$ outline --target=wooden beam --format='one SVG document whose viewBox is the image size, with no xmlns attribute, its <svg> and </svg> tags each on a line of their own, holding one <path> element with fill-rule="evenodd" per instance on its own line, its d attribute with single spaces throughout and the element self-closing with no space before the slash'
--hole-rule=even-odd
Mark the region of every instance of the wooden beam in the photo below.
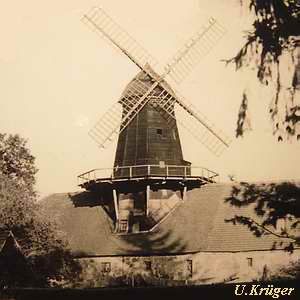
<svg viewBox="0 0 300 300">
<path fill-rule="evenodd" d="M 182 200 L 185 201 L 186 199 L 187 186 L 185 185 L 183 189 L 183 196 Z"/>
<path fill-rule="evenodd" d="M 113 189 L 113 196 L 114 206 L 116 219 L 116 223 L 119 219 L 119 212 L 118 207 L 117 194 L 116 189 Z"/>
<path fill-rule="evenodd" d="M 146 190 L 146 216 L 148 216 L 149 212 L 149 204 L 150 190 L 150 185 L 147 185 Z"/>
</svg>

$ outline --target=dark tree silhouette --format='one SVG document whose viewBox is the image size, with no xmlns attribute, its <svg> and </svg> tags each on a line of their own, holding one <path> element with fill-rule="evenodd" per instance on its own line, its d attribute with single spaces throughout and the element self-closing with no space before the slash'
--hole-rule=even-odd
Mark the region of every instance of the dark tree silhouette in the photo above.
<svg viewBox="0 0 300 300">
<path fill-rule="evenodd" d="M 7 135 L 0 134 L 0 231 L 11 231 L 16 239 L 21 245 L 21 250 L 32 270 L 34 275 L 31 282 L 32 285 L 46 286 L 50 283 L 49 278 L 72 278 L 76 273 L 77 264 L 72 259 L 67 247 L 64 237 L 59 231 L 54 218 L 48 215 L 36 199 L 36 193 L 34 188 L 35 180 L 35 175 L 37 170 L 34 164 L 35 159 L 28 148 L 24 139 L 17 135 Z M 1 280 L 7 285 L 15 285 L 11 281 L 5 283 L 7 275 Z"/>
<path fill-rule="evenodd" d="M 247 32 L 247 39 L 245 44 L 233 58 L 227 61 L 227 63 L 234 63 L 237 70 L 254 64 L 257 71 L 257 79 L 264 85 L 274 84 L 274 94 L 271 102 L 269 111 L 273 125 L 273 134 L 277 137 L 278 141 L 294 137 L 300 141 L 300 2 L 297 0 L 250 0 L 246 1 L 240 1 L 241 5 L 245 6 L 256 15 L 252 31 Z M 247 108 L 244 101 L 248 97 L 244 95 L 240 110 L 245 112 L 238 115 L 238 124 L 236 132 L 236 136 L 242 136 L 244 127 Z M 282 81 L 282 65 L 287 71 L 286 61 L 282 60 L 284 56 L 289 56 L 292 62 L 291 75 L 292 80 L 287 85 L 283 86 Z"/>
<path fill-rule="evenodd" d="M 255 219 L 242 215 L 236 215 L 232 218 L 225 221 L 235 224 L 241 224 L 247 227 L 255 236 L 259 237 L 272 234 L 278 237 L 290 238 L 291 242 L 286 246 L 285 250 L 292 252 L 295 248 L 299 248 L 300 244 L 300 185 L 292 182 L 288 182 L 265 184 L 250 184 L 242 181 L 239 185 L 233 187 L 230 196 L 225 201 L 233 206 L 240 207 L 252 205 L 257 216 Z M 280 273 L 281 274 L 271 279 L 277 280 L 292 279 L 300 279 L 300 259 L 297 264 L 285 266 Z M 282 226 L 277 226 L 280 221 Z M 274 243 L 274 248 L 278 245 Z"/>
<path fill-rule="evenodd" d="M 240 185 L 232 187 L 231 196 L 226 199 L 227 202 L 234 206 L 241 207 L 250 205 L 254 205 L 254 211 L 261 221 L 253 220 L 252 218 L 241 215 L 237 215 L 228 221 L 245 225 L 257 236 L 261 236 L 265 234 L 273 234 L 282 237 L 289 237 L 293 240 L 287 250 L 292 250 L 294 246 L 300 246 L 300 240 L 299 232 L 300 224 L 300 186 L 291 182 L 264 184 L 250 184 L 243 181 Z M 280 232 L 276 231 L 277 224 L 281 221 L 285 222 Z"/>
</svg>

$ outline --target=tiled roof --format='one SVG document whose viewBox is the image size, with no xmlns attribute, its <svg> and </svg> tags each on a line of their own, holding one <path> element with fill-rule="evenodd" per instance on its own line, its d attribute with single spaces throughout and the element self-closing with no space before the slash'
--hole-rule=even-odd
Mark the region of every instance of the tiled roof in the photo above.
<svg viewBox="0 0 300 300">
<path fill-rule="evenodd" d="M 271 234 L 257 237 L 245 226 L 225 221 L 236 215 L 248 216 L 255 220 L 257 216 L 251 206 L 241 208 L 233 207 L 224 200 L 231 195 L 233 184 L 210 184 L 187 192 L 187 199 L 180 205 L 163 221 L 151 232 L 126 235 L 116 235 L 112 233 L 112 225 L 110 220 L 103 209 L 89 193 L 85 192 L 78 194 L 54 194 L 41 201 L 51 214 L 56 214 L 60 221 L 61 229 L 66 232 L 71 249 L 74 254 L 83 256 L 90 255 L 132 255 L 171 254 L 204 251 L 215 252 L 265 250 L 273 249 L 276 242 L 277 249 L 282 249 L 290 243 L 290 239 L 277 237 Z M 73 199 L 82 199 L 77 202 Z"/>
<path fill-rule="evenodd" d="M 20 250 L 21 250 L 20 246 L 16 239 L 14 235 L 11 231 L 5 230 L 1 230 L 0 228 L 0 254 L 3 250 L 5 252 L 4 248 L 11 249 L 11 247 L 17 248 Z"/>
</svg>

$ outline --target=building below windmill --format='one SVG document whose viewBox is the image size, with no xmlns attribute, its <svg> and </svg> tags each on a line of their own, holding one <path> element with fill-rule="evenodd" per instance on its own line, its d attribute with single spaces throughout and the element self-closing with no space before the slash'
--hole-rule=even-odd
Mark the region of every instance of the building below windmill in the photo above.
<svg viewBox="0 0 300 300">
<path fill-rule="evenodd" d="M 233 207 L 229 201 L 238 185 L 232 184 L 209 183 L 205 185 L 187 190 L 184 199 L 181 193 L 168 189 L 150 190 L 149 199 L 149 208 L 155 206 L 157 223 L 147 230 L 122 232 L 116 231 L 115 224 L 107 206 L 107 202 L 96 193 L 89 191 L 70 194 L 54 194 L 41 201 L 50 213 L 57 216 L 62 230 L 66 233 L 72 253 L 82 266 L 81 280 L 73 285 L 79 287 L 99 287 L 124 284 L 126 282 L 132 285 L 161 285 L 204 284 L 227 282 L 249 281 L 269 278 L 280 274 L 281 269 L 295 263 L 300 257 L 300 248 L 295 247 L 293 252 L 286 251 L 293 239 L 283 237 L 278 233 L 281 228 L 273 229 L 274 234 L 264 234 L 258 238 L 245 226 L 227 221 L 237 215 L 242 215 L 251 218 L 259 223 L 260 219 L 254 211 L 254 206 Z M 127 198 L 127 205 L 131 205 L 131 212 L 138 212 L 139 208 L 134 206 L 135 195 L 131 194 Z M 299 237 L 300 232 L 298 228 L 293 234 Z"/>
</svg>

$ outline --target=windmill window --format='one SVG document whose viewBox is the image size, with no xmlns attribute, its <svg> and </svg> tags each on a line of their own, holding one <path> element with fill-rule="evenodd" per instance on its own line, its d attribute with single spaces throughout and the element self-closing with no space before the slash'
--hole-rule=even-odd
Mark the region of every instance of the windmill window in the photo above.
<svg viewBox="0 0 300 300">
<path fill-rule="evenodd" d="M 102 262 L 101 264 L 101 268 L 102 272 L 106 273 L 110 273 L 111 271 L 111 262 Z"/>
<path fill-rule="evenodd" d="M 166 139 L 167 137 L 166 130 L 161 128 L 157 128 L 156 131 L 157 137 L 161 140 Z"/>
</svg>

